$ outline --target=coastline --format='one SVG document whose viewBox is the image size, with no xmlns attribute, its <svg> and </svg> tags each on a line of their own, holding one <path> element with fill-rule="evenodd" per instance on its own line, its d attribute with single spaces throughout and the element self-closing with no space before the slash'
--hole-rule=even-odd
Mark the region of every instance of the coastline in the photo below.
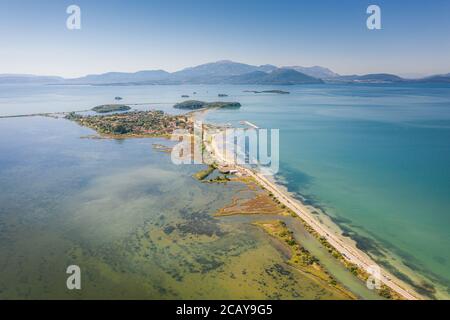
<svg viewBox="0 0 450 320">
<path fill-rule="evenodd" d="M 227 166 L 236 170 L 242 176 L 247 176 L 253 178 L 260 186 L 273 194 L 274 198 L 291 211 L 297 217 L 301 219 L 303 224 L 312 229 L 311 233 L 316 233 L 316 237 L 321 243 L 323 238 L 327 246 L 330 247 L 342 256 L 337 260 L 345 260 L 344 264 L 348 263 L 355 266 L 361 270 L 354 274 L 363 281 L 371 274 L 371 268 L 375 266 L 379 268 L 381 285 L 386 287 L 399 297 L 410 300 L 424 299 L 419 294 L 411 289 L 403 282 L 379 266 L 364 252 L 356 247 L 352 239 L 341 236 L 338 230 L 334 229 L 329 225 L 315 219 L 311 210 L 301 201 L 297 199 L 275 181 L 269 179 L 263 175 L 253 170 L 240 165 L 235 164 L 234 159 L 226 159 L 216 144 L 214 137 L 217 133 L 212 134 L 209 142 L 203 141 L 205 149 L 208 152 L 212 162 L 218 165 Z M 165 135 L 120 134 L 122 135 L 106 134 L 100 134 L 100 138 L 113 139 L 142 138 L 153 138 L 157 137 L 166 138 L 170 138 Z M 194 122 L 199 115 L 201 119 L 206 113 L 215 108 L 202 108 L 200 109 L 191 111 L 184 114 L 190 121 Z M 252 128 L 259 128 L 254 124 L 247 121 L 240 122 Z M 211 124 L 211 127 L 221 130 L 221 127 Z"/>
<path fill-rule="evenodd" d="M 380 269 L 380 274 L 379 279 L 382 285 L 386 286 L 391 290 L 399 295 L 404 299 L 411 300 L 419 300 L 424 299 L 419 294 L 408 288 L 406 284 L 379 266 L 364 252 L 356 247 L 351 240 L 338 234 L 327 225 L 316 220 L 313 214 L 307 206 L 292 196 L 281 186 L 258 172 L 235 163 L 234 159 L 226 159 L 213 138 L 209 143 L 204 142 L 210 156 L 220 165 L 232 167 L 242 175 L 251 177 L 262 187 L 266 189 L 273 194 L 275 199 L 291 210 L 306 224 L 314 230 L 320 237 L 325 239 L 333 248 L 341 254 L 344 259 L 360 268 L 366 273 L 370 274 L 371 268 L 377 265 Z"/>
</svg>

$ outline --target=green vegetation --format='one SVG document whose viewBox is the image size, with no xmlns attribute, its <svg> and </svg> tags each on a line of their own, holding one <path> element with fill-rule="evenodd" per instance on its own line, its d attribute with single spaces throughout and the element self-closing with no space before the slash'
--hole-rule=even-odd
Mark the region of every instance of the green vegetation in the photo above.
<svg viewBox="0 0 450 320">
<path fill-rule="evenodd" d="M 292 251 L 291 262 L 296 264 L 300 264 L 303 266 L 311 266 L 319 263 L 318 261 L 309 251 L 299 244 L 297 242 L 293 235 L 293 232 L 288 229 L 286 225 L 283 221 L 273 221 L 271 226 L 273 233 L 271 234 L 282 240 L 289 246 L 291 247 Z"/>
<path fill-rule="evenodd" d="M 206 106 L 208 108 L 240 108 L 241 106 L 241 104 L 237 102 L 210 102 L 212 103 L 207 103 Z"/>
<path fill-rule="evenodd" d="M 194 176 L 196 179 L 201 181 L 208 177 L 208 176 L 216 170 L 217 166 L 213 164 L 211 165 L 210 165 L 205 169 L 198 172 L 194 174 Z"/>
<path fill-rule="evenodd" d="M 270 235 L 283 242 L 290 248 L 291 256 L 289 261 L 292 266 L 318 279 L 328 285 L 333 287 L 351 298 L 356 299 L 354 295 L 337 282 L 319 262 L 320 261 L 306 249 L 298 243 L 294 236 L 292 231 L 288 229 L 288 228 L 284 222 L 279 220 L 255 222 L 254 225 L 259 226 Z"/>
<path fill-rule="evenodd" d="M 92 111 L 94 111 L 98 113 L 105 113 L 123 111 L 127 111 L 131 109 L 129 106 L 121 104 L 109 104 L 105 105 L 102 105 L 92 108 Z"/>
<path fill-rule="evenodd" d="M 359 267 L 355 264 L 349 261 L 338 251 L 329 243 L 325 237 L 321 236 L 301 218 L 297 215 L 291 210 L 289 210 L 291 216 L 300 219 L 305 229 L 319 241 L 327 250 L 332 256 L 338 260 L 354 275 L 363 281 L 367 281 L 369 275 L 366 271 Z M 402 297 L 390 288 L 383 284 L 380 289 L 377 290 L 377 293 L 382 297 L 389 299 L 397 300 L 401 300 Z"/>
<path fill-rule="evenodd" d="M 212 102 L 210 103 L 202 101 L 194 100 L 188 100 L 183 102 L 175 104 L 173 107 L 177 109 L 181 109 L 194 110 L 205 108 L 240 108 L 241 104 L 237 102 Z"/>
<path fill-rule="evenodd" d="M 203 108 L 206 104 L 206 102 L 195 100 L 189 100 L 179 103 L 175 104 L 173 107 L 177 109 L 185 109 L 194 110 Z"/>
<path fill-rule="evenodd" d="M 99 133 L 104 135 L 135 136 L 168 136 L 176 129 L 185 129 L 192 133 L 193 127 L 193 123 L 186 115 L 178 115 L 174 116 L 165 114 L 163 111 L 136 111 L 132 112 L 106 115 L 84 116 L 72 112 L 67 115 L 66 119 L 74 121 L 81 125 L 93 129 Z"/>
<path fill-rule="evenodd" d="M 213 179 L 209 179 L 206 181 L 204 182 L 213 183 L 225 183 L 231 181 L 231 179 L 226 175 L 221 175 L 217 176 L 217 177 Z"/>
</svg>

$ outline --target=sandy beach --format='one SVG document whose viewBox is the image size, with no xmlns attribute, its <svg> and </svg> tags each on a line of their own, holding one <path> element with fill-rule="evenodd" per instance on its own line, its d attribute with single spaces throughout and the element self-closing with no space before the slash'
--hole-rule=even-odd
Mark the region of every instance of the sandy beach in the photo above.
<svg viewBox="0 0 450 320">
<path fill-rule="evenodd" d="M 373 267 L 376 266 L 380 268 L 380 273 L 378 280 L 407 300 L 416 300 L 423 299 L 420 295 L 410 289 L 401 281 L 376 264 L 367 254 L 357 248 L 350 239 L 342 236 L 337 232 L 326 225 L 316 220 L 308 207 L 293 197 L 281 187 L 260 173 L 235 163 L 234 159 L 227 159 L 221 147 L 217 145 L 214 135 L 210 142 L 205 142 L 206 149 L 216 162 L 220 165 L 226 165 L 235 169 L 242 175 L 252 177 L 263 187 L 269 191 L 285 206 L 290 209 L 302 219 L 322 237 L 324 237 L 336 250 L 342 254 L 344 258 L 370 274 Z"/>
</svg>

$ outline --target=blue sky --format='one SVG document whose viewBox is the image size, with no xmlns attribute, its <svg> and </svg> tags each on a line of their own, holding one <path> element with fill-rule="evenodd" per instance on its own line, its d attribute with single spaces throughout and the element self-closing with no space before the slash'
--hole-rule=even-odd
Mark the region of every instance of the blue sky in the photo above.
<svg viewBox="0 0 450 320">
<path fill-rule="evenodd" d="M 115 0 L 0 0 L 0 73 L 25 73 L 58 75 L 70 77 L 110 71 L 132 71 L 154 69 L 173 71 L 189 66 L 225 59 L 252 64 L 299 65 L 307 66 L 321 65 L 343 74 L 382 72 L 402 74 L 450 73 L 450 1 L 444 0 L 424 1 L 372 1 L 358 0 L 333 1 L 208 0 L 167 0 L 163 1 Z M 66 28 L 66 7 L 76 3 L 81 9 L 82 30 L 70 31 Z M 381 6 L 382 30 L 367 30 L 366 25 L 366 9 L 371 3 Z"/>
</svg>

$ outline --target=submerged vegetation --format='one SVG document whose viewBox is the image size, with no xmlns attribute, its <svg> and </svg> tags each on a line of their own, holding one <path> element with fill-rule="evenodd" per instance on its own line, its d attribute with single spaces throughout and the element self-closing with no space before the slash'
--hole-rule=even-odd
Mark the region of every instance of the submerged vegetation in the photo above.
<svg viewBox="0 0 450 320">
<path fill-rule="evenodd" d="M 239 181 L 245 183 L 251 191 L 256 191 L 254 197 L 245 199 L 233 198 L 232 204 L 221 208 L 216 212 L 215 217 L 244 214 L 261 214 L 290 215 L 301 220 L 306 230 L 314 236 L 332 256 L 342 262 L 347 269 L 361 280 L 366 281 L 369 276 L 367 272 L 350 262 L 331 245 L 326 239 L 320 235 L 302 219 L 284 205 L 272 194 L 250 177 L 236 177 L 230 178 L 226 175 L 219 175 L 207 180 L 218 167 L 215 163 L 192 175 L 196 179 L 203 182 L 219 183 L 231 181 Z M 161 111 L 136 111 L 123 113 L 105 115 L 85 116 L 75 113 L 68 114 L 66 118 L 93 129 L 102 135 L 126 137 L 141 136 L 168 136 L 176 129 L 187 129 L 189 133 L 193 131 L 193 123 L 190 117 L 183 115 L 168 115 Z M 317 258 L 297 242 L 292 233 L 282 221 L 276 220 L 262 223 L 254 223 L 271 235 L 289 246 L 291 254 L 288 263 L 298 270 L 317 279 L 325 285 L 350 298 L 356 297 L 340 284 L 322 267 Z M 183 109 L 240 107 L 240 103 L 219 102 L 207 103 L 199 101 L 191 100 L 174 106 Z M 377 291 L 382 297 L 392 299 L 401 299 L 399 295 L 383 284 Z M 195 223 L 176 226 L 178 231 L 188 233 L 195 228 Z M 155 149 L 167 152 L 171 149 L 158 145 L 154 145 Z M 173 232 L 173 227 L 165 229 L 166 234 Z M 220 233 L 207 231 L 206 234 L 214 234 L 220 237 Z"/>
<path fill-rule="evenodd" d="M 270 214 L 288 216 L 300 220 L 305 230 L 317 239 L 333 258 L 337 259 L 341 263 L 356 277 L 365 282 L 369 278 L 369 274 L 364 270 L 348 260 L 328 242 L 326 238 L 321 236 L 300 217 L 284 205 L 270 192 L 260 185 L 252 177 L 240 177 L 232 179 L 246 184 L 250 190 L 258 192 L 252 199 L 241 199 L 234 197 L 231 204 L 220 209 L 215 215 L 216 217 L 233 215 L 266 214 Z M 268 222 L 254 223 L 262 228 L 268 233 L 280 239 L 290 246 L 293 251 L 290 261 L 295 265 L 304 267 L 307 266 L 314 266 L 320 269 L 328 276 L 323 279 L 334 285 L 338 284 L 327 271 L 323 270 L 318 261 L 312 254 L 297 243 L 292 232 L 288 230 L 284 222 L 277 220 Z M 380 288 L 375 290 L 382 297 L 387 299 L 402 300 L 401 296 L 383 283 Z M 347 291 L 343 287 L 342 290 Z"/>
<path fill-rule="evenodd" d="M 305 229 L 319 241 L 327 250 L 332 256 L 343 264 L 353 275 L 357 277 L 361 280 L 365 282 L 369 278 L 369 274 L 364 270 L 353 263 L 347 260 L 334 246 L 329 243 L 325 237 L 321 236 L 310 226 L 301 218 L 293 212 L 294 211 L 289 210 L 292 217 L 298 218 L 302 223 Z M 380 289 L 377 289 L 377 293 L 382 297 L 387 299 L 402 300 L 402 297 L 397 293 L 388 287 L 386 285 L 382 284 Z"/>
<path fill-rule="evenodd" d="M 299 244 L 293 235 L 293 231 L 289 230 L 284 222 L 279 220 L 256 222 L 253 224 L 263 229 L 266 233 L 279 240 L 289 247 L 290 251 L 290 257 L 289 264 L 295 268 L 317 279 L 325 285 L 330 286 L 351 298 L 352 299 L 356 299 L 356 297 L 333 278 L 324 267 L 320 264 L 318 259 L 312 255 L 309 251 Z"/>
<path fill-rule="evenodd" d="M 201 181 L 205 179 L 216 170 L 217 166 L 213 164 L 211 165 L 209 165 L 206 169 L 198 171 L 198 172 L 194 174 L 194 176 L 196 179 Z"/>
</svg>

